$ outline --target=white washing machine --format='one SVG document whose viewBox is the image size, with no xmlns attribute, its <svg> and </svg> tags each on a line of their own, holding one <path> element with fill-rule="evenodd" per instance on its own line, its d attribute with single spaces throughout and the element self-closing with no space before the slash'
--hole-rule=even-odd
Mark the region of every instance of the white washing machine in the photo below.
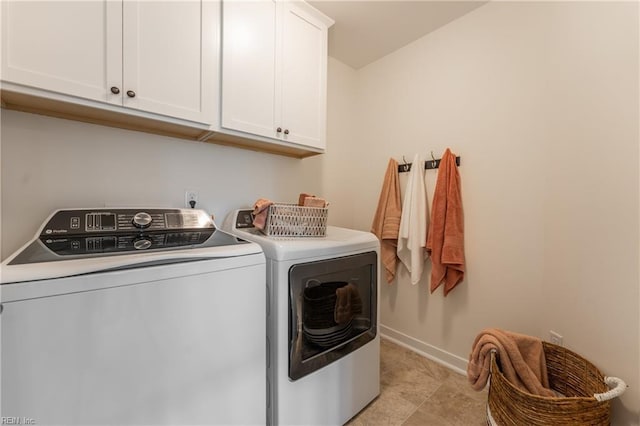
<svg viewBox="0 0 640 426">
<path fill-rule="evenodd" d="M 244 239 L 258 243 L 263 248 L 267 261 L 267 283 L 269 296 L 267 317 L 269 356 L 267 364 L 268 384 L 267 423 L 274 425 L 342 425 L 361 410 L 379 394 L 379 379 L 378 290 L 379 276 L 378 269 L 379 243 L 376 237 L 370 233 L 329 226 L 325 238 L 295 238 L 267 237 L 252 226 L 251 210 L 237 210 L 228 215 L 222 228 Z"/>
<path fill-rule="evenodd" d="M 183 209 L 78 209 L 57 211 L 47 219 L 33 240 L 1 264 L 0 324 L 1 332 L 1 418 L 12 424 L 116 425 L 238 424 L 264 424 L 266 411 L 265 258 L 259 246 L 217 230 L 205 211 Z"/>
</svg>

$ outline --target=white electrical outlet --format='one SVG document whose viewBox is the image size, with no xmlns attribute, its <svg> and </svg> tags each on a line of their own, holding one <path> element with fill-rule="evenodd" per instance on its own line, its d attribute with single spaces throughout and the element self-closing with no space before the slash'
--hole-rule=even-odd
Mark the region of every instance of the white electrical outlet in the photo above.
<svg viewBox="0 0 640 426">
<path fill-rule="evenodd" d="M 195 207 L 198 201 L 198 194 L 196 191 L 188 190 L 186 191 L 185 192 L 185 204 L 187 208 L 190 208 Z M 193 206 L 191 205 L 193 202 Z"/>
<path fill-rule="evenodd" d="M 550 343 L 560 346 L 564 345 L 563 344 L 563 338 L 561 335 L 554 331 L 550 331 L 549 333 L 550 337 Z"/>
</svg>

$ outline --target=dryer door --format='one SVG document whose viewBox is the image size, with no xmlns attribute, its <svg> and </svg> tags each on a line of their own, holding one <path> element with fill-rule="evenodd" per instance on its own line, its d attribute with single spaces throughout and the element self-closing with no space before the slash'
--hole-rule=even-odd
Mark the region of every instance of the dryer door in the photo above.
<svg viewBox="0 0 640 426">
<path fill-rule="evenodd" d="M 289 378 L 296 380 L 325 366 L 356 350 L 376 337 L 377 329 L 377 256 L 375 251 L 354 255 L 294 265 L 289 272 Z"/>
</svg>

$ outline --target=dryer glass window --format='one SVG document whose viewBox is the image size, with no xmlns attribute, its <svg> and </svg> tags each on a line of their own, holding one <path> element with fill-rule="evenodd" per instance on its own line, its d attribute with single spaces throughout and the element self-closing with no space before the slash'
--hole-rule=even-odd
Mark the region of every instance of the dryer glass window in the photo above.
<svg viewBox="0 0 640 426">
<path fill-rule="evenodd" d="M 337 360 L 362 346 L 375 338 L 377 329 L 377 256 L 374 251 L 360 254 L 294 265 L 289 272 L 289 378 L 296 380 Z"/>
</svg>

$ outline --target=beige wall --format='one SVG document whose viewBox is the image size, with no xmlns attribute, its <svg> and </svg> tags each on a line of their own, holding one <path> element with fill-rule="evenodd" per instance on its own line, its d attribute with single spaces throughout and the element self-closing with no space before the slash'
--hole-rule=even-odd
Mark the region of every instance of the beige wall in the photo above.
<svg viewBox="0 0 640 426">
<path fill-rule="evenodd" d="M 339 61 L 329 57 L 328 64 L 327 123 L 327 154 L 306 159 L 306 167 L 319 169 L 318 180 L 322 182 L 320 191 L 330 201 L 329 216 L 329 223 L 336 226 L 351 227 L 353 222 L 353 211 L 352 200 L 354 192 L 359 189 L 350 183 L 350 171 L 354 164 L 362 161 L 362 155 L 358 152 L 355 142 L 358 137 L 358 127 L 356 123 L 356 73 L 353 69 Z"/>
<path fill-rule="evenodd" d="M 357 72 L 331 63 L 330 90 L 335 78 L 356 78 L 356 109 L 349 115 L 358 119 L 349 168 L 331 150 L 324 161 L 329 199 L 350 193 L 352 218 L 341 216 L 339 224 L 369 230 L 388 157 L 411 159 L 414 153 L 440 156 L 447 146 L 462 157 L 461 174 L 465 212 L 467 271 L 465 282 L 444 299 L 442 290 L 428 294 L 428 267 L 420 284 L 412 287 L 404 269 L 393 286 L 381 285 L 381 331 L 402 342 L 463 370 L 475 336 L 483 327 L 499 327 L 548 338 L 549 329 L 563 334 L 565 345 L 588 357 L 606 373 L 624 378 L 630 386 L 625 396 L 614 404 L 614 425 L 638 424 L 640 407 L 639 336 L 639 250 L 638 3 L 599 2 L 492 2 Z M 426 180 L 430 201 L 437 173 L 427 170 Z"/>
<path fill-rule="evenodd" d="M 296 201 L 299 191 L 321 193 L 319 162 L 295 159 L 203 143 L 183 140 L 18 112 L 3 109 L 1 114 L 2 234 L 2 258 L 5 258 L 32 237 L 44 219 L 56 208 L 119 206 L 157 206 L 184 207 L 184 191 L 190 188 L 199 192 L 199 206 L 214 215 L 220 224 L 228 212 L 235 208 L 251 206 L 257 198 L 264 197 L 280 201 Z"/>
</svg>

